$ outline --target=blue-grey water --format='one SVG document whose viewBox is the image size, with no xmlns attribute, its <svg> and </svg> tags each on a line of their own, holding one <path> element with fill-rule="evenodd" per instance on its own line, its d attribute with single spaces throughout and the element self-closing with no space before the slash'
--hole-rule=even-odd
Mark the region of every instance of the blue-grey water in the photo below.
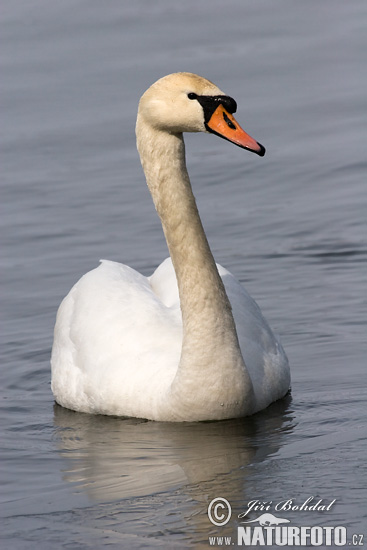
<svg viewBox="0 0 367 550">
<path fill-rule="evenodd" d="M 209 536 L 235 536 L 239 515 L 252 500 L 271 502 L 272 512 L 298 526 L 346 526 L 350 542 L 353 534 L 366 534 L 366 368 L 367 70 L 367 5 L 365 0 L 281 1 L 211 0 L 108 2 L 89 1 L 2 0 L 1 45 L 1 143 L 2 249 L 1 446 L 1 535 L 5 549 L 209 548 Z M 161 228 L 147 190 L 135 148 L 134 124 L 139 97 L 156 78 L 181 70 L 203 74 L 238 101 L 237 119 L 245 129 L 268 149 L 263 160 L 210 135 L 186 136 L 188 166 L 206 232 L 217 261 L 232 271 L 247 287 L 282 340 L 292 367 L 292 395 L 250 419 L 196 424 L 169 424 L 83 415 L 55 406 L 51 392 L 49 361 L 55 315 L 61 299 L 80 276 L 97 265 L 100 258 L 114 259 L 148 274 L 168 255 Z M 232 506 L 232 519 L 222 528 L 208 520 L 207 505 L 216 497 L 226 498 Z M 310 497 L 332 506 L 327 510 L 294 510 L 275 512 L 275 504 L 288 499 L 299 506 Z M 248 517 L 255 520 L 261 513 L 253 510 Z"/>
</svg>

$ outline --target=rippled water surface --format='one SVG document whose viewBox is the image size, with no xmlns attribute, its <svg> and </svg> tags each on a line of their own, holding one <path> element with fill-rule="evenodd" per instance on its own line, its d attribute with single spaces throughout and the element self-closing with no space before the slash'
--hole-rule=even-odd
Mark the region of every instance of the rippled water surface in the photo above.
<svg viewBox="0 0 367 550">
<path fill-rule="evenodd" d="M 1 508 L 4 549 L 92 548 L 207 548 L 210 535 L 235 536 L 239 515 L 252 500 L 271 502 L 272 512 L 298 526 L 345 526 L 351 534 L 366 532 L 366 228 L 367 194 L 366 190 L 367 4 L 362 0 L 317 2 L 214 0 L 108 2 L 86 1 L 3 1 L 1 50 L 2 143 L 2 346 L 1 351 L 2 475 Z M 151 202 L 135 150 L 134 127 L 138 98 L 155 79 L 181 69 L 207 76 L 238 101 L 238 121 L 268 149 L 263 160 L 212 136 L 192 135 L 186 137 L 189 170 L 205 228 L 217 261 L 232 271 L 247 287 L 284 343 L 292 368 L 292 396 L 245 420 L 180 425 L 91 416 L 71 412 L 54 405 L 50 387 L 49 358 L 57 306 L 75 281 L 102 258 L 121 261 L 149 275 L 167 253 L 160 225 Z M 224 528 L 211 524 L 206 513 L 210 500 L 224 496 L 232 505 L 232 518 Z M 332 507 L 324 511 L 305 510 L 274 511 L 275 504 L 289 499 L 299 506 L 311 496 Z M 255 520 L 261 513 L 253 510 L 247 517 Z"/>
</svg>

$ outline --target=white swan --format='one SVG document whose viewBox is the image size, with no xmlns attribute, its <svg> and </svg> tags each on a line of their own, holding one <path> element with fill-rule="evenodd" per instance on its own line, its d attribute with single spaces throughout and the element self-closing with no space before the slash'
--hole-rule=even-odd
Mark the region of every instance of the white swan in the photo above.
<svg viewBox="0 0 367 550">
<path fill-rule="evenodd" d="M 186 168 L 183 132 L 212 132 L 263 157 L 265 149 L 242 130 L 232 115 L 236 108 L 236 102 L 207 80 L 191 73 L 176 73 L 160 79 L 147 90 L 140 100 L 136 127 L 137 145 L 148 185 L 165 234 L 171 258 L 164 261 L 151 277 L 147 278 L 127 266 L 104 260 L 100 266 L 83 276 L 62 302 L 57 315 L 52 353 L 52 388 L 56 401 L 64 407 L 82 412 L 137 417 L 163 421 L 190 421 L 215 420 L 251 415 L 287 394 L 290 383 L 289 365 L 285 354 L 254 301 L 229 272 L 215 263 L 201 223 Z"/>
</svg>

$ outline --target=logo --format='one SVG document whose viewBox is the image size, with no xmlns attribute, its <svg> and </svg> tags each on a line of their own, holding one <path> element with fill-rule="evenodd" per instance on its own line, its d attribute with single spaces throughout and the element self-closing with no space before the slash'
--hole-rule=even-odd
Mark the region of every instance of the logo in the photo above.
<svg viewBox="0 0 367 550">
<path fill-rule="evenodd" d="M 293 499 L 284 500 L 279 502 L 252 500 L 247 503 L 247 509 L 237 514 L 237 532 L 237 538 L 234 543 L 234 538 L 225 536 L 209 536 L 209 546 L 237 546 L 285 546 L 289 547 L 306 546 L 330 547 L 353 546 L 364 546 L 364 534 L 349 534 L 346 527 L 338 525 L 325 527 L 318 525 L 310 526 L 310 515 L 308 513 L 306 526 L 297 526 L 302 522 L 301 518 L 303 512 L 317 513 L 316 517 L 320 521 L 320 512 L 327 514 L 335 504 L 335 499 L 329 502 L 310 496 L 304 502 L 298 503 Z M 228 500 L 222 497 L 217 497 L 210 502 L 207 511 L 210 522 L 217 527 L 222 527 L 228 524 L 232 515 L 232 509 Z M 275 515 L 280 512 L 282 516 L 287 511 L 298 516 L 297 521 L 298 525 L 289 525 L 292 520 Z M 254 519 L 248 519 L 254 513 L 258 516 Z M 275 511 L 273 515 L 269 510 Z"/>
<path fill-rule="evenodd" d="M 217 526 L 223 526 L 227 524 L 231 518 L 232 511 L 229 503 L 226 499 L 221 497 L 217 497 L 211 501 L 208 507 L 208 516 L 211 523 Z"/>
<path fill-rule="evenodd" d="M 260 526 L 272 526 L 290 522 L 290 520 L 282 518 L 278 518 L 273 515 L 274 514 L 268 513 L 264 513 L 256 519 L 240 522 L 243 523 L 250 523 L 259 522 Z"/>
</svg>

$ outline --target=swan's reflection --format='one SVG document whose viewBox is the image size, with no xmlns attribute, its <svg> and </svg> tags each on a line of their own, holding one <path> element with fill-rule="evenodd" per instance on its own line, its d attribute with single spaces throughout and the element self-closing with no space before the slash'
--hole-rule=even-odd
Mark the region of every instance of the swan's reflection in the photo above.
<svg viewBox="0 0 367 550">
<path fill-rule="evenodd" d="M 206 423 L 164 423 L 132 419 L 125 419 L 76 413 L 55 405 L 54 410 L 57 448 L 66 460 L 64 479 L 75 484 L 93 500 L 104 502 L 168 491 L 189 484 L 205 484 L 207 494 L 219 495 L 225 482 L 226 491 L 235 497 L 243 483 L 248 465 L 262 460 L 279 450 L 284 432 L 292 428 L 292 420 L 287 412 L 290 400 L 289 396 L 250 418 Z"/>
</svg>

